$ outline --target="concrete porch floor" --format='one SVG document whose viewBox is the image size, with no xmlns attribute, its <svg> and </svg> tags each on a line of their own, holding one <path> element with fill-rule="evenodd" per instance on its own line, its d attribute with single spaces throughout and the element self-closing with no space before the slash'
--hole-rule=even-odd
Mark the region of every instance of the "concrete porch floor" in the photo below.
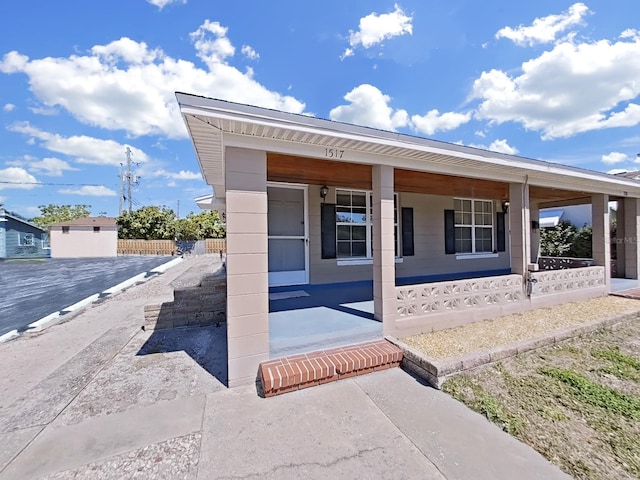
<svg viewBox="0 0 640 480">
<path fill-rule="evenodd" d="M 373 293 L 372 282 L 356 282 L 345 284 L 309 285 L 270 288 L 269 314 L 270 358 L 278 358 L 296 354 L 382 339 L 382 323 L 374 320 Z"/>
<path fill-rule="evenodd" d="M 611 285 L 610 292 L 615 293 L 626 290 L 636 289 L 640 288 L 640 280 L 636 279 L 611 278 Z"/>
</svg>

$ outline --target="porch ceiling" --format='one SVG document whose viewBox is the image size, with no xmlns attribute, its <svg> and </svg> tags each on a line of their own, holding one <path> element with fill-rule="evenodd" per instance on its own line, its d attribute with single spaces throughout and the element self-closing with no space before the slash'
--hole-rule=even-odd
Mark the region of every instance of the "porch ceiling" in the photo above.
<svg viewBox="0 0 640 480">
<path fill-rule="evenodd" d="M 213 99 L 177 93 L 178 102 L 197 154 L 199 163 L 207 182 L 214 187 L 216 196 L 224 197 L 224 146 L 260 149 L 276 153 L 328 160 L 334 154 L 343 163 L 371 165 L 386 164 L 400 169 L 456 176 L 494 181 L 528 183 L 530 185 L 568 191 L 602 193 L 619 196 L 640 197 L 640 182 L 601 173 L 535 160 L 368 128 Z M 544 190 L 545 196 L 550 196 L 552 192 Z"/>
</svg>

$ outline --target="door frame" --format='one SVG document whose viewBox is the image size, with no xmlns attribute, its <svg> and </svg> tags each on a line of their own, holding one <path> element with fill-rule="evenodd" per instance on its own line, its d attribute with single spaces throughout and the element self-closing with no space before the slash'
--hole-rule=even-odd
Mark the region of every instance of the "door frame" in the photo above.
<svg viewBox="0 0 640 480">
<path fill-rule="evenodd" d="M 268 272 L 269 282 L 269 287 L 297 285 L 305 285 L 309 283 L 309 229 L 309 214 L 308 185 L 304 184 L 277 182 L 267 182 L 267 187 L 303 190 L 304 228 L 304 260 L 305 269 L 303 276 L 293 278 L 290 272 Z M 288 237 L 286 236 L 268 236 L 268 239 L 276 239 L 299 238 L 299 236 Z"/>
</svg>

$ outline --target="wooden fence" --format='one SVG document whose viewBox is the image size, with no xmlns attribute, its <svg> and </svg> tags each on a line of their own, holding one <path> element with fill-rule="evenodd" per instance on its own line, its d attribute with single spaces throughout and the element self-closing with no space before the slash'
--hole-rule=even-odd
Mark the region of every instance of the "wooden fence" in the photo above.
<svg viewBox="0 0 640 480">
<path fill-rule="evenodd" d="M 208 239 L 195 242 L 164 240 L 140 240 L 118 239 L 117 251 L 118 255 L 176 255 L 193 253 L 200 254 L 213 254 L 226 253 L 226 239 L 223 238 L 219 239 Z"/>
</svg>

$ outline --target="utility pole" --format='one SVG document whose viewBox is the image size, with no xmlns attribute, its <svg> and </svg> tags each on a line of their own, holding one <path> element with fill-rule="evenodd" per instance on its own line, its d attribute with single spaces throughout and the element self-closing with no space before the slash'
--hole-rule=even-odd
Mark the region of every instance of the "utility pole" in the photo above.
<svg viewBox="0 0 640 480">
<path fill-rule="evenodd" d="M 126 157 L 126 171 L 120 171 L 120 190 L 119 213 L 122 213 L 124 199 L 128 200 L 128 211 L 132 212 L 132 184 L 138 185 L 139 183 L 140 177 L 132 173 L 131 166 L 132 161 L 131 158 L 132 153 L 130 147 L 127 146 L 125 153 Z M 125 187 L 124 184 L 126 180 L 126 188 L 127 190 L 126 197 L 124 191 Z M 121 168 L 125 165 L 121 163 Z"/>
<path fill-rule="evenodd" d="M 177 218 L 180 219 L 180 200 L 177 200 Z"/>
</svg>

